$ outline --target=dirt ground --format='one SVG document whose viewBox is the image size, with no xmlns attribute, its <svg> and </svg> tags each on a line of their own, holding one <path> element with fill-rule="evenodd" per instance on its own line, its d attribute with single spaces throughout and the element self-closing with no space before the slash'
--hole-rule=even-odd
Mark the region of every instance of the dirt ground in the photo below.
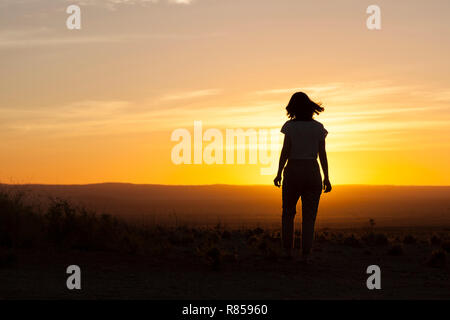
<svg viewBox="0 0 450 320">
<path fill-rule="evenodd" d="M 221 231 L 207 230 L 207 237 L 198 232 L 192 241 L 176 241 L 161 250 L 150 253 L 122 253 L 51 249 L 45 250 L 20 250 L 3 256 L 0 266 L 0 299 L 226 299 L 434 299 L 450 299 L 450 269 L 444 249 L 449 233 L 448 229 L 438 230 L 419 230 L 413 234 L 400 229 L 378 232 L 387 236 L 376 243 L 369 243 L 364 230 L 321 230 L 317 232 L 312 264 L 308 265 L 282 257 L 276 232 L 259 230 Z M 70 291 L 66 287 L 66 268 L 70 265 L 78 265 L 81 269 L 81 290 Z M 378 265 L 381 269 L 381 290 L 368 290 L 366 286 L 368 265 Z M 433 252 L 444 253 L 430 262 Z"/>
</svg>

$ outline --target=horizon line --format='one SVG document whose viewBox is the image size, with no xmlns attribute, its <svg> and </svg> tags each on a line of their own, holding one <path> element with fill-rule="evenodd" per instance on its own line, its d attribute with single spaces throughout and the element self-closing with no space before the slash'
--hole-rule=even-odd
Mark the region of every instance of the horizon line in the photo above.
<svg viewBox="0 0 450 320">
<path fill-rule="evenodd" d="M 12 186 L 84 186 L 107 185 L 123 185 L 146 186 L 151 186 L 174 187 L 201 187 L 222 186 L 245 187 L 275 187 L 271 184 L 225 184 L 221 183 L 201 184 L 170 184 L 148 183 L 117 182 L 106 182 L 84 183 L 70 183 L 66 184 L 50 183 L 6 183 L 0 182 L 0 187 L 1 185 Z M 363 187 L 450 187 L 450 185 L 427 185 L 385 184 L 333 184 L 334 187 L 346 186 Z"/>
</svg>

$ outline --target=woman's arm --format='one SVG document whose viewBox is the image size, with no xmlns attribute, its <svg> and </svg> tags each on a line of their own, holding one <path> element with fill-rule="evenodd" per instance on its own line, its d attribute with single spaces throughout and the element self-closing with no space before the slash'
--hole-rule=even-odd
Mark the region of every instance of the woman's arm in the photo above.
<svg viewBox="0 0 450 320">
<path fill-rule="evenodd" d="M 281 186 L 282 173 L 289 156 L 290 152 L 291 144 L 289 137 L 285 135 L 283 146 L 280 156 L 278 172 L 276 177 L 274 180 L 274 184 L 277 188 Z"/>
<path fill-rule="evenodd" d="M 323 139 L 319 144 L 319 157 L 324 176 L 323 187 L 325 194 L 329 192 L 333 189 L 329 180 L 328 165 L 325 139 Z"/>
</svg>

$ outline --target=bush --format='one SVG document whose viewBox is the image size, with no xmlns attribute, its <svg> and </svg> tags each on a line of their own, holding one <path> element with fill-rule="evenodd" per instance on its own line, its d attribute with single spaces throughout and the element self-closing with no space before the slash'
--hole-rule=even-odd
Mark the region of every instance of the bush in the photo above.
<svg viewBox="0 0 450 320">
<path fill-rule="evenodd" d="M 324 243 L 328 241 L 328 237 L 326 236 L 328 236 L 327 232 L 324 232 L 320 233 L 316 233 L 315 236 L 315 241 L 319 242 L 320 243 Z"/>
<path fill-rule="evenodd" d="M 256 228 L 255 228 L 253 232 L 254 232 L 255 235 L 259 235 L 265 232 L 264 231 L 262 228 L 258 227 Z"/>
<path fill-rule="evenodd" d="M 353 233 L 352 235 L 344 238 L 343 243 L 344 245 L 352 247 L 361 247 L 361 243 L 360 240 L 355 237 Z"/>
<path fill-rule="evenodd" d="M 389 241 L 386 235 L 382 233 L 375 233 L 371 232 L 366 234 L 361 238 L 363 242 L 370 246 L 385 246 L 389 244 Z"/>
<path fill-rule="evenodd" d="M 394 244 L 396 245 L 392 245 L 388 250 L 388 255 L 397 256 L 399 256 L 403 254 L 403 246 L 399 244 Z"/>
<path fill-rule="evenodd" d="M 252 245 L 258 242 L 258 238 L 255 236 L 251 236 L 247 241 L 249 245 Z"/>
<path fill-rule="evenodd" d="M 179 229 L 169 233 L 168 242 L 173 245 L 184 246 L 188 245 L 194 242 L 194 236 L 190 231 L 186 230 L 179 230 Z"/>
<path fill-rule="evenodd" d="M 138 247 L 144 247 L 145 236 L 142 230 L 128 225 L 109 215 L 98 215 L 83 208 L 75 206 L 65 200 L 59 199 L 50 199 L 46 209 L 41 211 L 41 204 L 31 203 L 29 195 L 24 192 L 8 192 L 0 189 L 0 246 L 8 248 L 27 248 L 48 247 L 89 250 L 136 251 Z"/>
<path fill-rule="evenodd" d="M 222 259 L 222 254 L 221 250 L 216 247 L 213 247 L 206 252 L 206 257 L 209 263 L 213 270 L 218 270 L 220 266 Z"/>
<path fill-rule="evenodd" d="M 226 240 L 230 240 L 232 236 L 230 232 L 226 230 L 224 232 L 223 230 L 222 236 L 221 234 L 222 239 Z"/>
<path fill-rule="evenodd" d="M 38 238 L 41 236 L 42 218 L 34 214 L 31 204 L 26 204 L 27 193 L 21 191 L 9 192 L 5 190 L 0 190 L 0 246 L 10 248 L 17 247 L 15 248 L 29 247 L 38 242 Z"/>
<path fill-rule="evenodd" d="M 268 243 L 266 242 L 268 241 L 262 240 L 258 245 L 258 249 L 264 253 L 266 253 L 269 247 Z"/>
<path fill-rule="evenodd" d="M 406 235 L 403 240 L 403 243 L 406 244 L 415 244 L 417 243 L 417 239 L 414 236 L 410 235 Z"/>
<path fill-rule="evenodd" d="M 434 250 L 429 258 L 426 263 L 428 266 L 438 268 L 442 268 L 446 266 L 446 262 L 447 256 L 445 251 L 443 250 Z"/>
<path fill-rule="evenodd" d="M 445 241 L 447 242 L 443 242 L 442 245 L 442 249 L 448 253 L 450 253 L 450 241 Z"/>
<path fill-rule="evenodd" d="M 433 235 L 430 239 L 430 241 L 431 245 L 435 245 L 436 246 L 440 245 L 442 241 L 441 238 L 440 239 L 437 235 Z"/>
<path fill-rule="evenodd" d="M 83 250 L 107 250 L 116 249 L 128 251 L 129 249 L 134 252 L 136 245 L 132 243 L 138 241 L 131 234 L 135 232 L 134 228 L 118 221 L 117 219 L 109 215 L 104 214 L 99 217 L 93 212 L 90 212 L 84 208 L 79 208 L 72 205 L 67 200 L 53 199 L 44 217 L 44 221 L 47 238 L 47 240 L 55 246 Z"/>
</svg>

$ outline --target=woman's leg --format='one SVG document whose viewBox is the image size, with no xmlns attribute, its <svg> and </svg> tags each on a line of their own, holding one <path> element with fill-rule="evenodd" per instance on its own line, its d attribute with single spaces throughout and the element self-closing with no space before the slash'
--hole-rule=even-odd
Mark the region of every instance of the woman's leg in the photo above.
<svg viewBox="0 0 450 320">
<path fill-rule="evenodd" d="M 282 233 L 281 235 L 283 248 L 285 249 L 288 255 L 291 255 L 294 244 L 294 221 L 296 213 L 296 206 L 300 196 L 299 191 L 297 180 L 291 171 L 286 167 L 283 181 L 282 192 L 282 203 L 283 207 L 282 216 Z"/>
<path fill-rule="evenodd" d="M 316 191 L 312 190 L 307 190 L 302 195 L 302 253 L 304 256 L 309 255 L 312 247 L 314 236 L 314 229 L 321 192 Z"/>
<path fill-rule="evenodd" d="M 311 251 L 314 237 L 314 229 L 320 198 L 322 191 L 322 180 L 319 166 L 317 161 L 312 161 L 305 164 L 302 182 L 301 194 L 302 202 L 302 252 L 303 256 L 308 256 Z"/>
<path fill-rule="evenodd" d="M 283 247 L 287 252 L 292 251 L 292 250 L 294 246 L 294 226 L 295 212 L 294 214 L 290 213 L 285 213 L 283 209 L 282 222 L 282 241 Z"/>
</svg>

